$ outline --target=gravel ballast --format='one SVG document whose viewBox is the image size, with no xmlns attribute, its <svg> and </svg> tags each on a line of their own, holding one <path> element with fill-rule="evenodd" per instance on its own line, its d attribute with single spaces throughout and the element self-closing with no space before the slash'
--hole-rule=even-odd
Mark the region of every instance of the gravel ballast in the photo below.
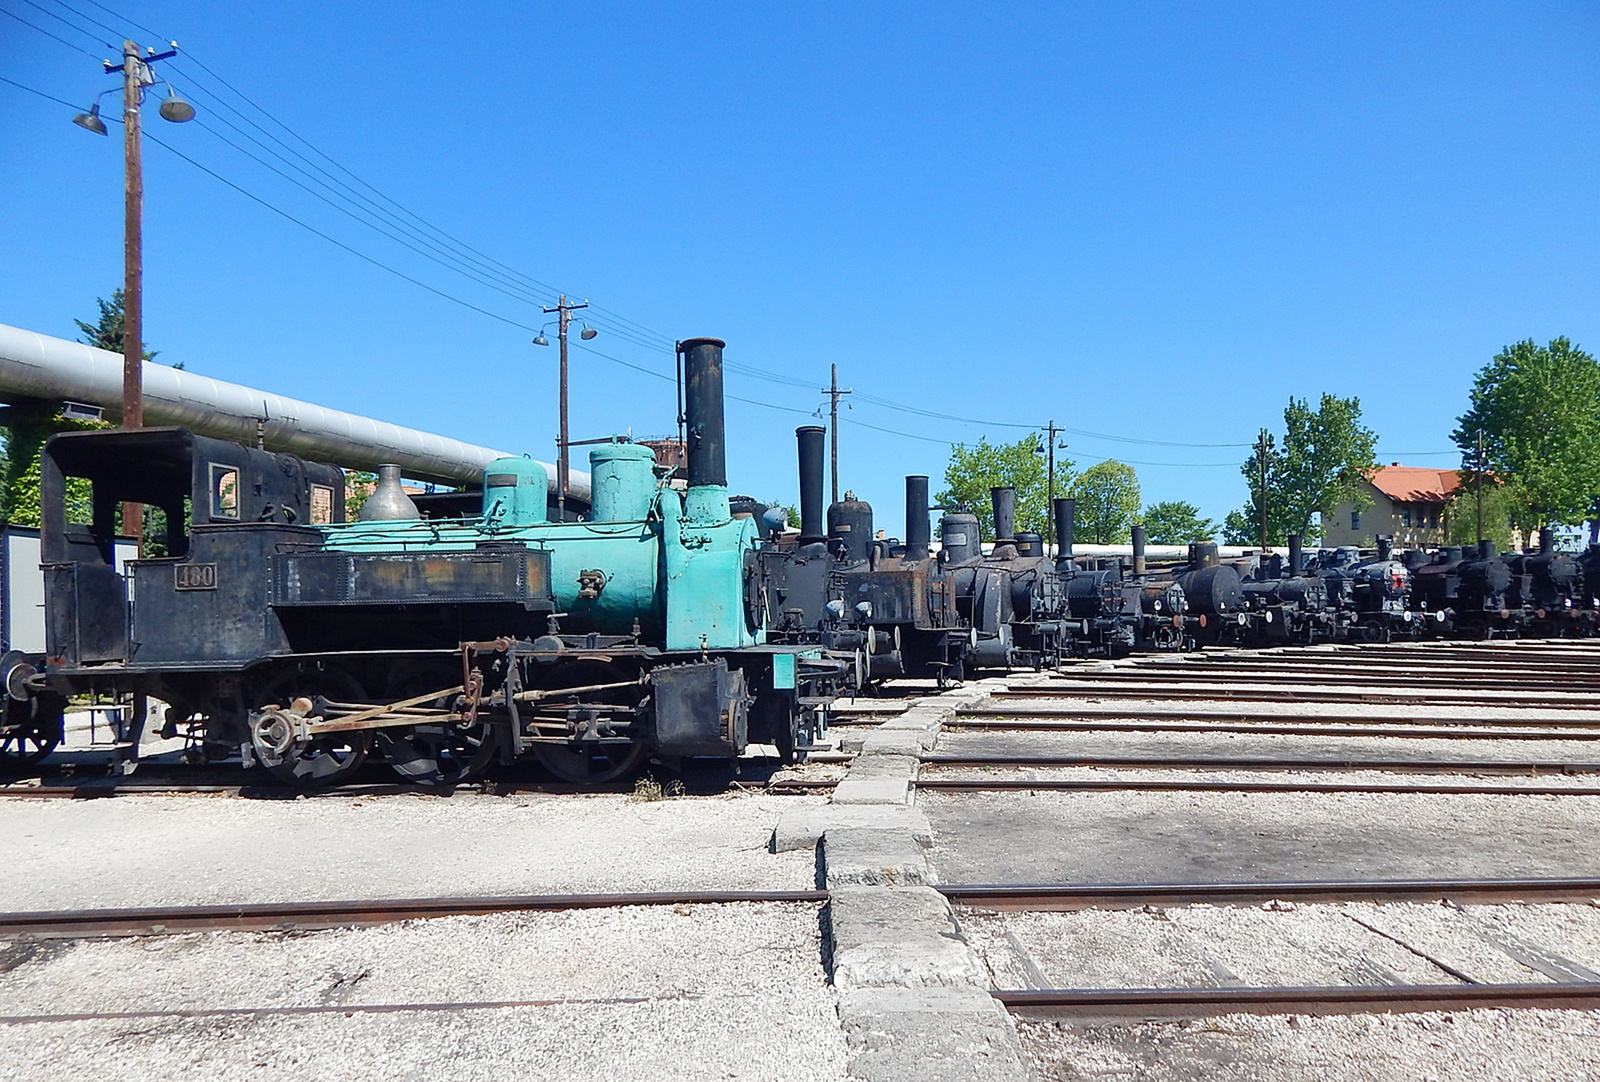
<svg viewBox="0 0 1600 1082">
<path fill-rule="evenodd" d="M 822 963 L 817 906 L 765 904 L 680 906 L 465 917 L 304 934 L 207 933 L 133 940 L 39 944 L 0 978 L 6 1016 L 141 1011 L 335 1007 L 332 1012 L 20 1022 L 0 1026 L 0 1078 L 107 1079 L 129 1078 L 452 1079 L 843 1079 L 846 1053 Z M 360 1006 L 549 1000 L 538 1006 L 362 1012 Z"/>
<path fill-rule="evenodd" d="M 397 898 L 493 894 L 738 889 L 812 889 L 816 879 L 810 852 L 768 853 L 768 840 L 782 810 L 824 800 L 820 797 L 732 793 L 647 802 L 623 795 L 519 795 L 506 798 L 406 796 L 270 800 L 185 796 L 132 796 L 100 801 L 10 800 L 0 802 L 0 834 L 7 838 L 7 858 L 0 867 L 0 911 L 326 899 Z"/>
</svg>

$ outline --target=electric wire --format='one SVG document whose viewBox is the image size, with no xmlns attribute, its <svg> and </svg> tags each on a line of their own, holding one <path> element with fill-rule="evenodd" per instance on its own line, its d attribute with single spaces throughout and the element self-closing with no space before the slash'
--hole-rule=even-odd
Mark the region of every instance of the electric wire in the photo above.
<svg viewBox="0 0 1600 1082">
<path fill-rule="evenodd" d="M 94 18 L 90 15 L 73 7 L 64 0 L 53 0 L 56 4 L 84 20 L 114 35 L 127 39 L 131 36 Z M 165 43 L 168 39 L 160 35 L 154 35 Z M 140 29 L 146 29 L 133 24 L 130 20 L 122 19 Z M 101 42 L 112 48 L 117 48 L 109 43 Z M 146 30 L 145 33 L 154 34 L 154 32 Z M 121 16 L 114 16 L 121 19 Z"/>
<path fill-rule="evenodd" d="M 50 10 L 35 0 L 21 0 L 27 4 L 72 30 L 85 35 L 98 44 L 104 45 L 114 50 L 118 48 L 100 39 L 99 35 L 89 31 Z"/>
<path fill-rule="evenodd" d="M 7 9 L 0 8 L 0 14 L 4 14 L 30 28 L 64 45 L 93 59 L 100 59 L 91 52 L 28 20 Z"/>
<path fill-rule="evenodd" d="M 281 151 L 269 146 L 220 115 L 218 120 L 306 178 L 385 225 L 375 224 L 280 170 L 211 127 L 203 125 L 214 137 L 344 214 L 414 252 L 473 281 L 519 301 L 543 307 L 546 299 L 532 290 L 561 295 L 564 291 L 491 257 L 416 214 L 317 147 L 191 53 L 184 57 L 293 139 L 417 225 L 411 227 L 231 105 L 213 88 L 207 87 L 211 105 L 223 108 L 268 137 Z M 460 305 L 522 329 L 535 329 L 431 286 L 341 242 L 284 211 L 157 139 L 157 143 L 253 200 L 370 263 Z M 589 304 L 593 324 L 626 343 L 669 355 L 675 339 L 601 305 Z M 988 428 L 1036 430 L 1041 426 L 976 418 L 921 408 L 863 392 L 855 392 L 861 403 L 922 417 Z M 1199 448 L 1248 448 L 1251 444 L 1197 443 L 1141 439 L 1061 426 L 1063 434 L 1140 446 Z M 783 386 L 812 388 L 815 381 L 766 370 L 739 362 L 727 362 L 728 371 Z M 850 423 L 897 437 L 950 445 L 946 441 L 852 419 Z M 586 351 L 659 379 L 675 378 L 584 346 Z M 84 1 L 148 34 L 156 33 L 96 0 Z M 88 52 L 7 10 L 0 9 L 21 23 L 92 57 Z M 115 29 L 61 0 L 53 0 L 64 9 L 114 34 Z M 32 0 L 23 0 L 95 41 L 99 36 L 56 15 Z M 746 403 L 804 415 L 812 411 L 739 397 Z M 435 252 L 434 256 L 384 228 L 386 224 Z M 1137 464 L 1165 466 L 1222 466 L 1234 463 L 1148 463 Z M 185 78 L 203 86 L 204 81 L 173 64 Z M 327 180 L 320 180 L 288 157 L 295 157 Z M 420 234 L 423 229 L 449 247 L 445 249 Z M 489 280 L 487 275 L 524 292 L 515 293 Z"/>
<path fill-rule="evenodd" d="M 86 2 L 99 9 L 111 16 L 163 41 L 168 40 L 164 35 L 160 35 L 126 16 L 111 9 L 95 0 L 86 0 Z"/>
<path fill-rule="evenodd" d="M 0 74 L 0 82 L 4 82 L 30 93 L 61 105 L 74 109 L 81 109 L 80 104 L 71 102 L 54 96 L 21 83 Z M 102 117 L 101 119 L 108 123 L 121 123 L 120 118 Z"/>
</svg>

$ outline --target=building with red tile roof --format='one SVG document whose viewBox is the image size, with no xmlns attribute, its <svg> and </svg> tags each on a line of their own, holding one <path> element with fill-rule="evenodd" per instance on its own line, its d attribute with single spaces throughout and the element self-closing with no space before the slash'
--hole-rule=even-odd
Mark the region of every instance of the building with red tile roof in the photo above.
<svg viewBox="0 0 1600 1082">
<path fill-rule="evenodd" d="M 1391 535 L 1398 547 L 1412 548 L 1443 544 L 1448 536 L 1448 502 L 1461 484 L 1458 470 L 1407 466 L 1394 463 L 1375 470 L 1362 481 L 1371 505 L 1358 512 L 1351 503 L 1342 504 L 1323 520 L 1323 546 L 1350 545 L 1373 546 L 1378 535 Z"/>
</svg>

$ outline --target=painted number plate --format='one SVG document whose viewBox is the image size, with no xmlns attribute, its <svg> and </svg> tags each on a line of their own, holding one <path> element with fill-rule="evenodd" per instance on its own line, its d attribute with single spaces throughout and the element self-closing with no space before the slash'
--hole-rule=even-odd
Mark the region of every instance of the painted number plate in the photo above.
<svg viewBox="0 0 1600 1082">
<path fill-rule="evenodd" d="M 213 563 L 178 564 L 174 570 L 176 590 L 215 590 L 217 586 L 217 565 Z"/>
</svg>

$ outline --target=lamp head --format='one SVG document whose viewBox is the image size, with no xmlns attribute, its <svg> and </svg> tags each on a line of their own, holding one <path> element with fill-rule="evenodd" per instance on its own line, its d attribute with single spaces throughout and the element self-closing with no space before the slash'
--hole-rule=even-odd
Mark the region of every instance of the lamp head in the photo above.
<svg viewBox="0 0 1600 1082">
<path fill-rule="evenodd" d="M 541 332 L 532 340 L 532 344 L 539 346 L 549 346 L 549 339 Z"/>
<path fill-rule="evenodd" d="M 108 134 L 106 126 L 99 116 L 99 102 L 95 101 L 87 114 L 79 114 L 73 118 L 73 123 L 85 129 L 103 136 Z"/>
<path fill-rule="evenodd" d="M 585 341 L 594 339 L 598 333 L 595 329 L 585 324 L 583 329 L 580 334 L 580 338 Z"/>
<path fill-rule="evenodd" d="M 186 122 L 194 118 L 196 114 L 194 107 L 184 99 L 168 83 L 168 96 L 164 99 L 159 108 L 159 113 L 165 120 L 176 123 Z"/>
</svg>

